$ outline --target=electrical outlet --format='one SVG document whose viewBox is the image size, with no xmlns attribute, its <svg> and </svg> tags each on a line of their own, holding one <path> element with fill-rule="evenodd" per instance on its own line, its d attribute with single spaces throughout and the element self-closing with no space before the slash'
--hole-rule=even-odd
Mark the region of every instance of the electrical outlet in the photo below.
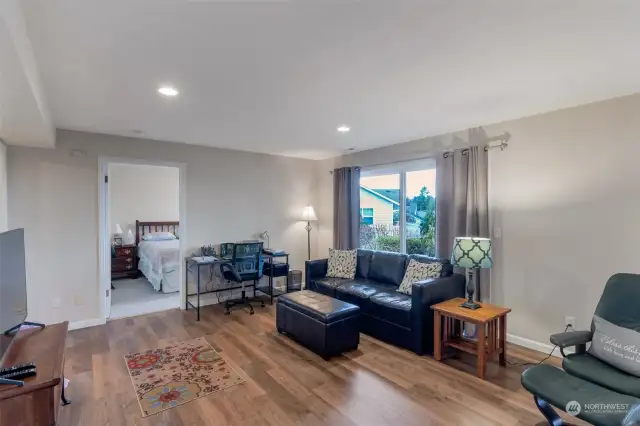
<svg viewBox="0 0 640 426">
<path fill-rule="evenodd" d="M 569 316 L 565 316 L 565 327 L 568 326 L 570 327 L 566 330 L 568 331 L 571 331 L 576 329 L 576 321 L 575 317 Z"/>
<path fill-rule="evenodd" d="M 76 306 L 80 306 L 83 305 L 83 300 L 82 296 L 78 295 L 75 295 L 74 298 L 74 303 Z"/>
<path fill-rule="evenodd" d="M 61 299 L 58 297 L 57 297 L 52 300 L 52 307 L 56 308 L 60 308 L 61 306 Z"/>
<path fill-rule="evenodd" d="M 502 231 L 500 227 L 495 227 L 494 230 L 494 238 L 498 239 L 502 237 Z"/>
</svg>

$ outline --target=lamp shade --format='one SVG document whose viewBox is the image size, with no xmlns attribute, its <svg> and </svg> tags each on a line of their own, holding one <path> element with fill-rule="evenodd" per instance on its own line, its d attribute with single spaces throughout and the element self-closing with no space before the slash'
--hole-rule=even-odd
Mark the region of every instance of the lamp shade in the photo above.
<svg viewBox="0 0 640 426">
<path fill-rule="evenodd" d="M 118 224 L 116 224 L 115 227 L 115 234 L 122 235 L 123 233 L 123 231 L 120 225 Z"/>
<path fill-rule="evenodd" d="M 453 251 L 451 258 L 451 263 L 455 266 L 465 268 L 471 268 L 475 269 L 482 268 L 492 268 L 492 256 L 491 241 L 489 238 L 473 237 L 455 237 Z"/>
<path fill-rule="evenodd" d="M 318 220 L 313 207 L 310 204 L 303 209 L 301 217 L 301 220 L 306 221 L 316 221 Z"/>
</svg>

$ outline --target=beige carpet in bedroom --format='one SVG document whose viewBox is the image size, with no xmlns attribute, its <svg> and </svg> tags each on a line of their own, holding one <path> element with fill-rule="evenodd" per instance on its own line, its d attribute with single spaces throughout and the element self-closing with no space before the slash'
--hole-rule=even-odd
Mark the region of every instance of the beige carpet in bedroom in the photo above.
<svg viewBox="0 0 640 426">
<path fill-rule="evenodd" d="M 136 279 L 130 279 L 114 280 L 112 283 L 115 288 L 112 292 L 112 302 L 110 319 L 121 318 L 172 309 L 179 307 L 180 297 L 179 292 L 171 293 L 167 294 L 155 291 L 150 283 L 143 277 Z"/>
</svg>

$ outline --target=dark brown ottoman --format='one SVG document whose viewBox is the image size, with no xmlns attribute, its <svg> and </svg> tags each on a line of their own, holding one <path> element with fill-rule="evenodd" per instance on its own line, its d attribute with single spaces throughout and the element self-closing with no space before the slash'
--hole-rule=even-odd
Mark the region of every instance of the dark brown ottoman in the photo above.
<svg viewBox="0 0 640 426">
<path fill-rule="evenodd" d="M 359 325 L 360 307 L 322 294 L 307 290 L 281 295 L 277 300 L 276 323 L 278 332 L 286 334 L 304 346 L 326 359 L 344 352 L 357 349 L 359 342 Z"/>
</svg>

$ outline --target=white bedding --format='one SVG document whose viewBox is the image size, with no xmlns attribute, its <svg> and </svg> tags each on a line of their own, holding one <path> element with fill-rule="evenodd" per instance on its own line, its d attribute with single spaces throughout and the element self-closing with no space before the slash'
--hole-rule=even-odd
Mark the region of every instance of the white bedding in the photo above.
<svg viewBox="0 0 640 426">
<path fill-rule="evenodd" d="M 138 254 L 140 258 L 139 268 L 157 291 L 161 290 L 165 293 L 169 293 L 179 291 L 179 240 L 150 241 L 140 241 L 138 247 Z"/>
</svg>

